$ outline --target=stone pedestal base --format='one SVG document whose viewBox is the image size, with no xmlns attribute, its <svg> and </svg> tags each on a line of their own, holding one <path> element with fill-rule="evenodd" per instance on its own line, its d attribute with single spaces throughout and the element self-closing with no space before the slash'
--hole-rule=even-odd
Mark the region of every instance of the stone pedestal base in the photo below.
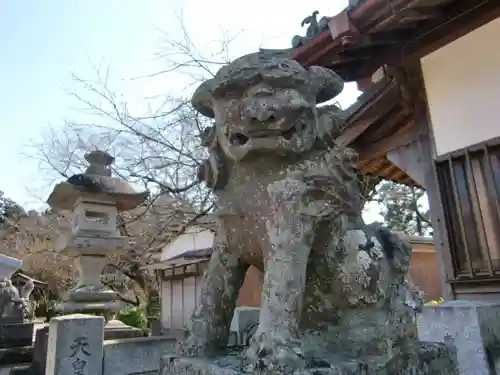
<svg viewBox="0 0 500 375">
<path fill-rule="evenodd" d="M 32 323 L 17 323 L 15 324 L 0 324 L 0 348 L 6 348 L 17 347 L 30 346 L 33 344 L 34 324 Z"/>
<path fill-rule="evenodd" d="M 454 351 L 444 344 L 419 342 L 406 352 L 395 355 L 391 358 L 363 358 L 359 359 L 353 358 L 336 359 L 330 367 L 316 367 L 312 360 L 310 368 L 294 372 L 294 375 L 457 375 Z M 241 375 L 245 374 L 268 375 L 276 374 L 271 372 L 256 372 L 244 367 L 241 353 L 235 353 L 224 357 L 212 359 L 178 357 L 170 355 L 163 357 L 160 370 L 160 375 Z"/>
</svg>

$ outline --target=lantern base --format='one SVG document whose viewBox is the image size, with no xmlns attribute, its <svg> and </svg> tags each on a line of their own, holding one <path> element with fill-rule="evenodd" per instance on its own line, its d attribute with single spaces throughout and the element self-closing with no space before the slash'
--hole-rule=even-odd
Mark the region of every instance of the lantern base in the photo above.
<svg viewBox="0 0 500 375">
<path fill-rule="evenodd" d="M 113 301 L 95 301 L 91 302 L 69 301 L 65 301 L 61 303 L 56 306 L 56 312 L 61 314 L 84 313 L 102 313 L 107 312 L 118 311 L 126 307 L 127 305 L 125 302 L 117 300 Z"/>
<path fill-rule="evenodd" d="M 119 300 L 119 294 L 111 289 L 101 285 L 97 286 L 89 285 L 91 286 L 84 286 L 76 287 L 69 291 L 64 301 L 79 302 L 111 302 Z"/>
</svg>

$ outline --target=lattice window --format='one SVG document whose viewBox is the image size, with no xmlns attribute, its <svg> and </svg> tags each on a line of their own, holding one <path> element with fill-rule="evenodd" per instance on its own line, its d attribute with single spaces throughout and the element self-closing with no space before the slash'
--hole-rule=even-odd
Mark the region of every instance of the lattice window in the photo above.
<svg viewBox="0 0 500 375">
<path fill-rule="evenodd" d="M 486 278 L 500 276 L 500 143 L 473 147 L 451 154 L 444 159 L 437 161 L 437 167 L 438 179 L 445 216 L 445 220 L 456 279 Z"/>
</svg>

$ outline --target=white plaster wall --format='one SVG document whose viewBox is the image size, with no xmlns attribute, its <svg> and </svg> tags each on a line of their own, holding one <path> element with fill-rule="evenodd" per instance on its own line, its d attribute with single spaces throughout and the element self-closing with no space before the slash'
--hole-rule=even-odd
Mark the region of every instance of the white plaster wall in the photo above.
<svg viewBox="0 0 500 375">
<path fill-rule="evenodd" d="M 421 59 L 423 73 L 432 125 L 436 146 L 436 154 L 440 155 L 500 136 L 499 112 L 500 108 L 500 50 L 498 46 L 500 42 L 500 19 L 496 19 Z"/>
</svg>

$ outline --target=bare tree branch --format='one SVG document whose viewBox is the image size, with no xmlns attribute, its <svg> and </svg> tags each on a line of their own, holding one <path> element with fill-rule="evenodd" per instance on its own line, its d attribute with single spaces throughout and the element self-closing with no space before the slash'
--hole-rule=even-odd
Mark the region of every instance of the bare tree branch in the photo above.
<svg viewBox="0 0 500 375">
<path fill-rule="evenodd" d="M 202 81 L 213 76 L 220 67 L 230 61 L 229 45 L 236 37 L 227 35 L 209 48 L 197 48 L 187 29 L 180 23 L 181 38 L 166 38 L 161 51 L 156 57 L 162 60 L 165 67 L 160 71 L 117 82 L 111 74 L 113 70 L 109 64 L 92 65 L 96 76 L 91 79 L 72 74 L 74 86 L 68 93 L 78 105 L 78 121 L 68 119 L 63 125 L 47 127 L 40 141 L 33 142 L 29 156 L 38 161 L 40 168 L 52 182 L 82 172 L 86 167 L 84 156 L 89 150 L 100 149 L 114 155 L 113 174 L 136 185 L 138 189 L 148 189 L 153 194 L 146 204 L 130 212 L 120 212 L 119 229 L 123 235 L 129 236 L 134 243 L 132 249 L 113 257 L 109 266 L 123 273 L 139 288 L 135 294 L 148 295 L 154 280 L 143 268 L 167 243 L 193 225 L 213 209 L 213 198 L 210 193 L 196 178 L 196 169 L 206 156 L 206 149 L 201 146 L 199 135 L 209 123 L 193 109 L 185 93 Z M 186 90 L 176 95 L 151 95 L 139 103 L 127 100 L 124 87 L 131 82 L 161 77 L 166 80 L 173 75 L 186 77 Z M 56 235 L 54 231 L 46 244 L 29 242 L 27 234 L 23 234 L 23 251 L 40 257 L 43 252 L 56 256 L 51 247 Z M 72 280 L 73 273 L 68 270 L 65 280 Z M 128 303 L 134 304 L 134 299 L 124 296 Z M 68 230 L 58 226 L 57 232 Z M 57 215 L 49 212 L 47 217 Z"/>
</svg>

